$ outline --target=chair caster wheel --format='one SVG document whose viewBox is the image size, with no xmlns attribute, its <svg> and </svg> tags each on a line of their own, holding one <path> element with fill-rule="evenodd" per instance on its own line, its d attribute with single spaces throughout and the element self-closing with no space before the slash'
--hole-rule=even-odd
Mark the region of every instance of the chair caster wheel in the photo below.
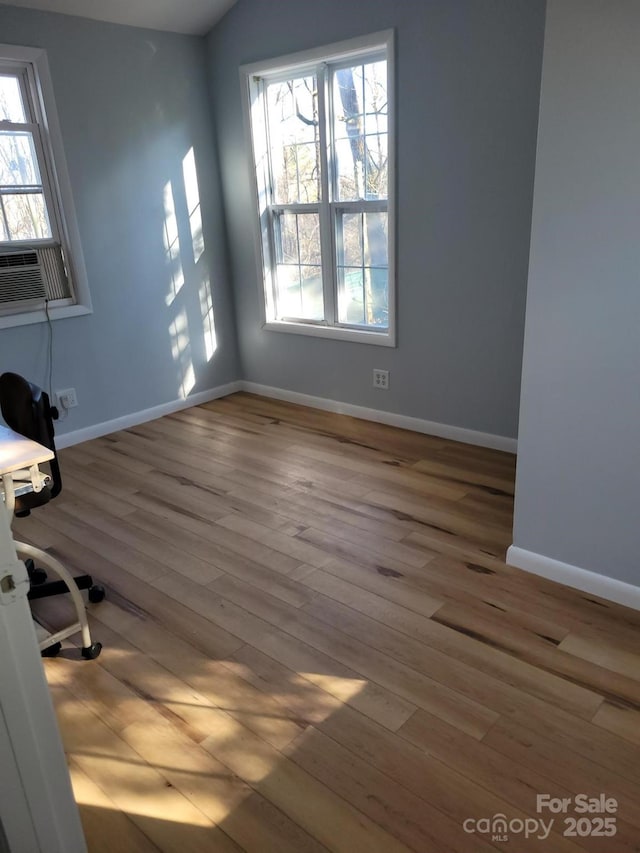
<svg viewBox="0 0 640 853">
<path fill-rule="evenodd" d="M 41 657 L 56 657 L 60 652 L 62 647 L 60 642 L 58 642 L 42 650 L 41 651 Z"/>
<path fill-rule="evenodd" d="M 43 584 L 47 581 L 47 573 L 44 569 L 35 567 L 29 570 L 29 579 L 31 584 L 35 586 Z"/>
<path fill-rule="evenodd" d="M 35 586 L 46 582 L 47 578 L 47 572 L 43 569 L 35 566 L 34 559 L 28 558 L 24 561 L 28 574 L 30 584 Z"/>
<path fill-rule="evenodd" d="M 88 660 L 92 660 L 97 658 L 100 654 L 102 649 L 102 644 L 99 642 L 95 642 L 90 646 L 82 648 L 81 653 L 83 658 Z"/>
<path fill-rule="evenodd" d="M 91 603 L 98 603 L 102 601 L 105 597 L 106 593 L 104 587 L 100 585 L 94 585 L 89 588 L 88 593 L 88 598 Z"/>
</svg>

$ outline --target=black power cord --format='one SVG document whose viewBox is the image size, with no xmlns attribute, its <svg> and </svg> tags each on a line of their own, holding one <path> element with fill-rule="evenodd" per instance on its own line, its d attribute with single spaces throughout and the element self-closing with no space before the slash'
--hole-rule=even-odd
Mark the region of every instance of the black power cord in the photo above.
<svg viewBox="0 0 640 853">
<path fill-rule="evenodd" d="M 50 401 L 53 400 L 52 382 L 53 360 L 53 328 L 51 318 L 49 312 L 49 300 L 45 299 L 45 312 L 47 320 L 49 333 L 48 348 L 48 365 L 49 369 L 48 374 L 48 388 Z M 56 405 L 50 405 L 50 411 L 52 419 L 57 420 L 59 419 L 59 411 Z"/>
</svg>

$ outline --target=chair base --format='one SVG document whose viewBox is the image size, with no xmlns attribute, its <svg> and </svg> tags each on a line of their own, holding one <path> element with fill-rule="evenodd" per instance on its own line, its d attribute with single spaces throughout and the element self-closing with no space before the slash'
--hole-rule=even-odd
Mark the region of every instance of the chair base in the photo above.
<svg viewBox="0 0 640 853">
<path fill-rule="evenodd" d="M 67 593 L 69 590 L 65 581 L 59 580 L 54 581 L 45 581 L 31 586 L 28 593 L 28 599 L 33 600 Z M 74 582 L 79 590 L 90 589 L 93 585 L 93 581 L 90 575 L 83 575 L 74 577 Z"/>
<path fill-rule="evenodd" d="M 33 600 L 66 593 L 70 590 L 65 581 L 47 581 L 47 574 L 45 570 L 35 566 L 34 561 L 30 558 L 24 561 L 28 571 L 31 586 L 28 595 L 28 600 Z M 87 589 L 89 601 L 93 603 L 98 603 L 104 599 L 106 594 L 103 586 L 94 584 L 91 575 L 74 576 L 75 585 L 81 590 Z"/>
<path fill-rule="evenodd" d="M 63 564 L 50 554 L 32 545 L 14 540 L 16 551 L 23 560 L 32 560 L 42 564 L 47 572 L 51 571 L 60 580 L 36 584 L 30 588 L 28 596 L 30 600 L 66 593 L 70 594 L 77 617 L 77 621 L 39 641 L 40 652 L 54 646 L 75 633 L 82 633 L 82 656 L 87 659 L 94 659 L 100 654 L 101 644 L 93 642 L 88 623 L 86 609 L 80 590 L 85 588 L 89 590 L 89 598 L 93 601 L 100 601 L 104 596 L 104 588 L 94 585 L 89 574 L 74 578 Z"/>
</svg>

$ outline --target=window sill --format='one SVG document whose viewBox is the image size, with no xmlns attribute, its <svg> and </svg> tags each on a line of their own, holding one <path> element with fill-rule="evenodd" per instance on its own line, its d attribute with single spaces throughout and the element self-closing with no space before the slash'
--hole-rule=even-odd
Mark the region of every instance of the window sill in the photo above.
<svg viewBox="0 0 640 853">
<path fill-rule="evenodd" d="M 280 321 L 268 321 L 263 324 L 264 330 L 314 337 L 333 339 L 378 346 L 391 347 L 396 347 L 395 336 L 391 330 L 384 333 L 333 326 L 328 326 Z"/>
<path fill-rule="evenodd" d="M 11 314 L 0 315 L 0 329 L 29 325 L 47 322 L 47 314 L 43 308 L 26 312 Z M 92 313 L 92 309 L 85 305 L 76 304 L 49 308 L 49 314 L 50 321 L 71 317 L 87 315 Z"/>
</svg>

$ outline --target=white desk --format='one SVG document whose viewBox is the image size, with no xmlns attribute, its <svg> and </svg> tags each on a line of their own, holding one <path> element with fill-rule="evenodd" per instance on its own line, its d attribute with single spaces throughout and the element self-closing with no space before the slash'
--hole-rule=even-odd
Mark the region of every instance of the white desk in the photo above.
<svg viewBox="0 0 640 853">
<path fill-rule="evenodd" d="M 12 476 L 20 470 L 20 481 L 27 479 L 31 472 L 37 473 L 38 465 L 54 457 L 50 450 L 0 426 L 0 474 L 12 497 L 0 503 L 0 765 L 0 818 L 11 850 L 27 850 L 39 853 L 87 853 L 48 688 L 45 680 L 27 598 L 29 580 L 25 566 L 17 557 L 16 546 L 11 533 L 13 487 Z"/>
<path fill-rule="evenodd" d="M 0 425 L 0 476 L 21 469 L 30 468 L 34 465 L 38 465 L 53 458 L 53 452 L 47 448 L 29 439 L 23 437 L 4 426 Z"/>
<path fill-rule="evenodd" d="M 13 514 L 16 496 L 31 491 L 40 492 L 48 481 L 46 477 L 39 471 L 39 464 L 52 459 L 54 455 L 51 450 L 0 425 L 0 479 L 2 480 L 5 509 L 9 515 L 10 525 Z"/>
</svg>

